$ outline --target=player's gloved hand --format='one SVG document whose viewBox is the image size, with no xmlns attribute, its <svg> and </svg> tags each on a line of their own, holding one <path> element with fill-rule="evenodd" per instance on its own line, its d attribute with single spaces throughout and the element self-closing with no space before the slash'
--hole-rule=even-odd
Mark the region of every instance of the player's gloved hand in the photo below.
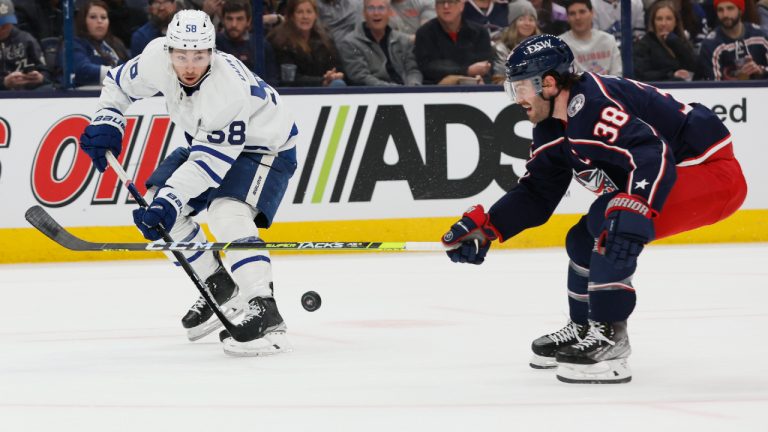
<svg viewBox="0 0 768 432">
<path fill-rule="evenodd" d="M 157 228 L 161 225 L 168 233 L 175 223 L 176 219 L 184 204 L 180 198 L 178 192 L 171 187 L 167 186 L 160 189 L 151 203 L 148 208 L 139 208 L 133 211 L 133 216 L 134 222 L 146 239 L 153 241 L 163 238 Z"/>
<path fill-rule="evenodd" d="M 86 127 L 80 138 L 80 147 L 91 159 L 94 165 L 100 172 L 104 172 L 108 164 L 105 155 L 108 150 L 116 157 L 119 155 L 122 149 L 122 139 L 126 123 L 124 116 L 118 111 L 114 109 L 100 109 L 96 113 L 94 118 L 90 125 Z"/>
<path fill-rule="evenodd" d="M 656 215 L 655 211 L 650 208 L 642 197 L 621 193 L 609 201 L 606 210 L 606 218 L 603 226 L 603 230 L 597 242 L 598 250 L 615 268 L 619 269 L 634 266 L 639 255 L 646 244 L 654 239 L 655 233 L 652 217 Z"/>
<path fill-rule="evenodd" d="M 468 209 L 459 221 L 453 224 L 450 229 L 442 238 L 443 245 L 451 249 L 445 252 L 453 262 L 482 264 L 492 241 L 500 237 L 498 230 L 491 223 L 488 214 L 484 212 L 483 206 L 479 204 Z"/>
</svg>

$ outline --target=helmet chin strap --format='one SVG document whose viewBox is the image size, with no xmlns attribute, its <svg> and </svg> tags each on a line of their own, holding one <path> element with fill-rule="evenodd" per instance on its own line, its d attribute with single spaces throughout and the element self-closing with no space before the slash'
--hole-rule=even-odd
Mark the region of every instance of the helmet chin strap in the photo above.
<svg viewBox="0 0 768 432">
<path fill-rule="evenodd" d="M 562 88 L 558 88 L 558 89 L 557 93 L 553 96 L 549 98 L 545 98 L 543 95 L 543 89 L 542 91 L 538 96 L 542 99 L 549 102 L 550 107 L 549 108 L 549 112 L 547 118 L 551 118 L 553 116 L 555 105 L 555 101 L 561 92 Z"/>
</svg>

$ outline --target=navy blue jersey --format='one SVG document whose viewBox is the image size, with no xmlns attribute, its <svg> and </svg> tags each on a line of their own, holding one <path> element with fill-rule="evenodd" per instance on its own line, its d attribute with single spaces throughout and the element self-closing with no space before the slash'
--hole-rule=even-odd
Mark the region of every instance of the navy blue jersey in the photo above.
<svg viewBox="0 0 768 432">
<path fill-rule="evenodd" d="M 654 211 L 659 213 L 676 179 L 676 166 L 687 166 L 701 163 L 718 150 L 730 144 L 730 132 L 710 110 L 699 104 L 683 104 L 664 92 L 650 85 L 627 79 L 585 73 L 571 89 L 567 109 L 567 121 L 551 118 L 541 122 L 534 127 L 530 159 L 526 165 L 527 171 L 517 186 L 508 192 L 489 209 L 491 220 L 506 240 L 523 230 L 546 222 L 567 190 L 572 178 L 597 195 L 619 191 L 644 198 Z"/>
</svg>

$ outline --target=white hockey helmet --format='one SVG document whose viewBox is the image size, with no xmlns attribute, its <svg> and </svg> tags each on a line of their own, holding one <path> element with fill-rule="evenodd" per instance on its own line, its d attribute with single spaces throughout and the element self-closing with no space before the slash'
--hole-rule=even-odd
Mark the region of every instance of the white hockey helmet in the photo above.
<svg viewBox="0 0 768 432">
<path fill-rule="evenodd" d="M 205 12 L 197 10 L 181 10 L 174 15 L 167 29 L 166 38 L 166 49 L 199 50 L 214 49 L 216 34 L 215 28 L 210 18 Z"/>
</svg>

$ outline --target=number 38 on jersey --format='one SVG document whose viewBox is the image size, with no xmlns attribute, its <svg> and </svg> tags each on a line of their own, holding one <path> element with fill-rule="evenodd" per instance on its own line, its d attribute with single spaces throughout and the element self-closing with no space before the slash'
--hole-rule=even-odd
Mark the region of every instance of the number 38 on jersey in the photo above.
<svg viewBox="0 0 768 432">
<path fill-rule="evenodd" d="M 610 106 L 603 109 L 600 115 L 600 120 L 594 125 L 593 134 L 596 136 L 606 138 L 609 143 L 613 144 L 618 137 L 621 127 L 625 125 L 629 119 L 629 115 L 625 112 L 615 107 Z"/>
</svg>

